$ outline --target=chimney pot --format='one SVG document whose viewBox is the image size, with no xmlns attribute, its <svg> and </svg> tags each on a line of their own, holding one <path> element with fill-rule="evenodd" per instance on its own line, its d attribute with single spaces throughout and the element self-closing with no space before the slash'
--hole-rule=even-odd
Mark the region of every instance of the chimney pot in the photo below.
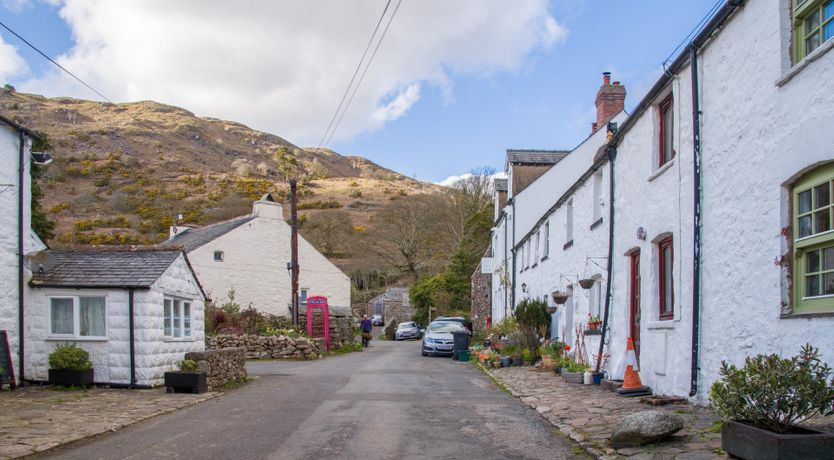
<svg viewBox="0 0 834 460">
<path fill-rule="evenodd" d="M 615 86 L 619 86 L 620 84 L 620 82 L 618 81 L 614 81 L 613 84 Z"/>
<path fill-rule="evenodd" d="M 595 132 L 598 128 L 598 123 L 596 122 L 592 122 L 592 132 Z"/>
<path fill-rule="evenodd" d="M 610 120 L 624 109 L 624 102 L 626 95 L 626 88 L 621 85 L 619 81 L 615 81 L 613 85 L 611 83 L 611 72 L 603 72 L 603 84 L 597 93 L 595 103 L 597 111 L 596 122 L 591 125 L 594 132 L 602 127 Z"/>
<path fill-rule="evenodd" d="M 609 72 L 603 72 L 603 84 L 606 86 L 610 85 L 610 79 L 611 73 Z"/>
</svg>

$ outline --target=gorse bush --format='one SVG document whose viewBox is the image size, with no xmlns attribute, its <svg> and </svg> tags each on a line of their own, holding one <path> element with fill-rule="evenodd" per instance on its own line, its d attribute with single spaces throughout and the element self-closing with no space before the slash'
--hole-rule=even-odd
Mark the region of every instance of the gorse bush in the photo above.
<svg viewBox="0 0 834 460">
<path fill-rule="evenodd" d="M 797 356 L 784 359 L 775 354 L 747 357 L 742 369 L 722 361 L 721 378 L 712 384 L 709 396 L 711 408 L 723 417 L 747 422 L 775 432 L 785 432 L 795 425 L 818 413 L 825 415 L 833 414 L 832 405 L 834 401 L 834 381 L 831 377 L 831 369 L 819 359 L 819 351 L 807 343 Z"/>
<path fill-rule="evenodd" d="M 48 361 L 51 369 L 62 370 L 71 370 L 80 371 L 93 368 L 89 358 L 89 353 L 85 350 L 76 346 L 75 344 L 58 344 L 53 352 L 49 356 Z"/>
</svg>

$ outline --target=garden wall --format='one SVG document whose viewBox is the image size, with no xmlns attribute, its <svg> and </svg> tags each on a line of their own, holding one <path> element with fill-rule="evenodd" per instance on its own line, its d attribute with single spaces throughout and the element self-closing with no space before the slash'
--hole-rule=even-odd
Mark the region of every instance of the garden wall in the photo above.
<svg viewBox="0 0 834 460">
<path fill-rule="evenodd" d="M 329 313 L 329 326 L 330 332 L 331 350 L 338 348 L 344 345 L 355 343 L 355 337 L 352 312 L 348 307 L 331 307 Z M 300 321 L 299 323 L 302 328 L 306 328 L 307 321 L 306 312 L 302 311 L 299 316 Z"/>
<path fill-rule="evenodd" d="M 305 337 L 271 336 L 241 335 L 219 335 L 206 337 L 206 348 L 210 350 L 222 350 L 230 348 L 240 348 L 245 349 L 245 359 L 298 359 L 313 360 L 321 358 L 321 349 L 316 340 Z"/>
<path fill-rule="evenodd" d="M 246 350 L 241 347 L 228 348 L 211 350 L 199 352 L 189 352 L 185 354 L 185 359 L 194 360 L 198 365 L 200 370 L 204 370 L 206 373 L 208 389 L 211 391 L 233 381 L 239 381 L 247 379 L 247 372 L 245 367 L 246 355 Z"/>
</svg>

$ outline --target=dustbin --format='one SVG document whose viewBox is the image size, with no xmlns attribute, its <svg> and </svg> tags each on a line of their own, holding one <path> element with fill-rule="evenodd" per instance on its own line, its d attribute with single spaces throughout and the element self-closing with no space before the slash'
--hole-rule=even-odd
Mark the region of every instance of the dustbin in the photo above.
<svg viewBox="0 0 834 460">
<path fill-rule="evenodd" d="M 468 331 L 465 330 L 461 331 L 452 331 L 454 341 L 452 358 L 458 361 L 460 352 L 468 352 L 470 338 L 472 334 Z"/>
</svg>

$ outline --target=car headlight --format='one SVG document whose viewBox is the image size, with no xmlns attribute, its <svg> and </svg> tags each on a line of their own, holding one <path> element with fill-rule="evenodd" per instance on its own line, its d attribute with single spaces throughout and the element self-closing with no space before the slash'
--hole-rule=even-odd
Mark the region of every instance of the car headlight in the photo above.
<svg viewBox="0 0 834 460">
<path fill-rule="evenodd" d="M 434 343 L 434 340 L 431 338 L 427 338 L 429 337 L 425 338 L 425 343 L 432 344 L 430 343 Z"/>
</svg>

